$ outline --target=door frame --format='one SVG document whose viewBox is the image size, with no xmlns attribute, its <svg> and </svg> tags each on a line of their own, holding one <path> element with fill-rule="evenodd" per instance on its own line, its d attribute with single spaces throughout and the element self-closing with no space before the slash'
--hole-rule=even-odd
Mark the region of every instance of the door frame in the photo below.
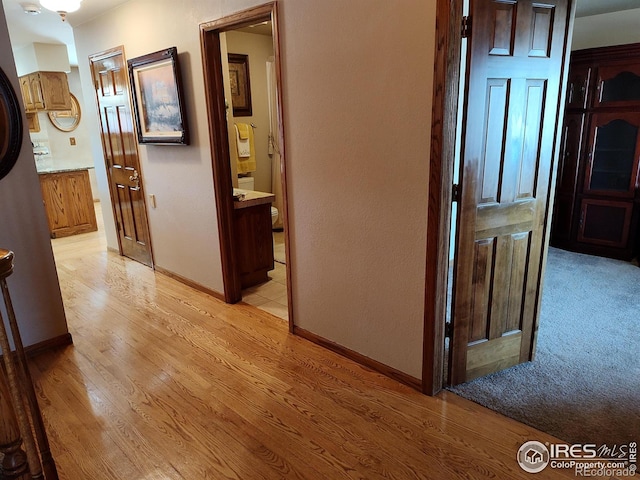
<svg viewBox="0 0 640 480">
<path fill-rule="evenodd" d="M 444 364 L 445 326 L 448 296 L 447 288 L 448 280 L 453 184 L 453 172 L 459 92 L 463 9 L 463 0 L 437 0 L 436 11 L 436 38 L 434 70 L 431 143 L 430 160 L 425 292 L 425 305 L 423 341 L 422 392 L 433 396 L 443 389 L 444 382 Z M 557 161 L 552 158 L 551 173 L 543 245 L 539 279 L 544 278 L 550 231 L 551 215 L 553 209 L 557 171 Z M 569 15 L 568 32 L 564 66 L 561 76 L 558 120 L 563 119 L 570 50 L 575 16 L 576 0 L 569 0 Z M 561 135 L 556 135 L 553 151 L 554 159 L 560 147 Z M 534 326 L 533 350 L 537 341 L 538 319 Z M 539 312 L 542 295 L 538 295 L 535 309 Z"/>
<path fill-rule="evenodd" d="M 293 332 L 293 316 L 292 307 L 290 242 L 289 238 L 287 189 L 282 92 L 281 58 L 278 27 L 277 2 L 272 2 L 238 12 L 222 18 L 200 24 L 200 30 L 206 105 L 208 113 L 209 133 L 213 172 L 213 177 L 219 234 L 225 302 L 234 304 L 242 299 L 241 282 L 238 265 L 236 261 L 233 188 L 223 83 L 223 75 L 220 42 L 220 33 L 248 26 L 267 20 L 272 22 L 272 33 L 276 71 L 277 99 L 278 131 L 281 159 L 281 175 L 283 198 L 283 219 L 285 244 L 289 331 Z"/>
<path fill-rule="evenodd" d="M 127 58 L 125 52 L 124 46 L 120 45 L 103 51 L 89 55 L 89 62 L 94 90 L 97 112 L 100 123 L 99 127 L 104 163 L 106 171 L 112 213 L 115 225 L 116 235 L 118 243 L 118 252 L 120 256 L 125 256 L 123 249 L 121 236 L 120 236 L 118 215 L 116 207 L 117 195 L 114 189 L 114 184 L 108 158 L 102 127 L 102 116 L 99 98 L 96 90 L 95 92 L 97 79 L 95 78 L 92 64 L 93 60 L 104 58 L 119 54 L 122 56 L 125 68 L 127 64 Z M 135 154 L 137 159 L 141 194 L 144 210 L 146 228 L 148 239 L 148 244 L 150 259 L 150 268 L 155 270 L 155 265 L 151 235 L 148 217 L 148 212 L 144 187 L 143 175 L 139 157 L 138 143 L 134 141 L 135 145 Z M 133 107 L 131 103 L 131 94 L 128 82 L 128 72 L 125 72 L 127 79 L 127 97 L 133 125 Z"/>
<path fill-rule="evenodd" d="M 437 0 L 436 13 L 436 39 L 433 90 L 431 145 L 429 169 L 429 192 L 426 247 L 425 306 L 423 338 L 422 392 L 429 395 L 435 395 L 441 390 L 444 382 L 444 364 L 445 324 L 447 305 L 447 284 L 448 280 L 453 174 L 460 76 L 461 44 L 461 26 L 464 0 Z"/>
</svg>

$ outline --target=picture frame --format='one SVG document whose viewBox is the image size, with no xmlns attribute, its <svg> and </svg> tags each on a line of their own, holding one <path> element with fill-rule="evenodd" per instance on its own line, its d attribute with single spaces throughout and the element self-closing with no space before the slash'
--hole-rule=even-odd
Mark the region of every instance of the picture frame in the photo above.
<svg viewBox="0 0 640 480">
<path fill-rule="evenodd" d="M 229 76 L 231 89 L 233 112 L 233 117 L 241 117 L 252 116 L 252 107 L 250 81 L 248 55 L 228 53 Z"/>
<path fill-rule="evenodd" d="M 149 144 L 166 145 L 175 144 L 188 145 L 189 141 L 187 125 L 184 107 L 182 85 L 176 46 L 159 51 L 128 60 L 128 66 L 138 138 L 139 144 Z"/>
</svg>

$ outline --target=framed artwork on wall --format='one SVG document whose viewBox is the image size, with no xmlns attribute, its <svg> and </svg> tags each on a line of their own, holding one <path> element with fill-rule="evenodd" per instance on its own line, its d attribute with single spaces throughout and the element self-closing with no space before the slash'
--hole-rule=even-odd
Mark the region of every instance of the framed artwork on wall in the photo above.
<svg viewBox="0 0 640 480">
<path fill-rule="evenodd" d="M 176 46 L 163 50 L 128 60 L 128 65 L 133 101 L 134 113 L 137 129 L 139 144 L 188 144 L 188 133 L 183 103 L 183 97 L 177 51 Z"/>
<path fill-rule="evenodd" d="M 229 74 L 231 89 L 233 112 L 233 117 L 241 117 L 252 116 L 252 109 L 249 68 L 248 55 L 228 53 Z"/>
</svg>

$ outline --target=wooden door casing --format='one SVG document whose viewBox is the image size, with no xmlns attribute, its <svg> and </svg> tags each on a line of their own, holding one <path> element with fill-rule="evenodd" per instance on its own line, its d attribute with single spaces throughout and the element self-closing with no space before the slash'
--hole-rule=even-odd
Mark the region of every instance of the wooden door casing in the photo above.
<svg viewBox="0 0 640 480">
<path fill-rule="evenodd" d="M 569 0 L 552 0 L 541 2 L 526 0 L 472 0 L 471 11 L 473 30 L 469 43 L 468 72 L 463 139 L 461 195 L 458 219 L 458 237 L 454 275 L 453 332 L 450 356 L 449 383 L 456 384 L 530 360 L 533 355 L 549 199 L 556 143 L 557 123 L 560 119 L 561 87 L 570 19 Z"/>
<path fill-rule="evenodd" d="M 90 61 L 99 113 L 102 140 L 117 231 L 121 254 L 152 267 L 153 263 L 143 186 L 135 136 L 128 84 L 128 72 L 122 47 L 90 56 Z"/>
</svg>

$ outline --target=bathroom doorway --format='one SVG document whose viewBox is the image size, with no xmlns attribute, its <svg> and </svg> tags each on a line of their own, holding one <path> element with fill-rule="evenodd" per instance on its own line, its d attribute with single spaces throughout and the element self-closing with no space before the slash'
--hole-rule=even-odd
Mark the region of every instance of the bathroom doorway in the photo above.
<svg viewBox="0 0 640 480">
<path fill-rule="evenodd" d="M 247 10 L 200 26 L 204 63 L 206 92 L 212 150 L 214 181 L 221 248 L 225 299 L 229 304 L 242 300 L 288 321 L 290 330 L 293 324 L 291 313 L 290 264 L 288 245 L 287 211 L 281 91 L 276 4 L 272 3 Z M 270 203 L 268 233 L 273 251 L 272 266 L 263 269 L 255 281 L 247 282 L 246 267 L 247 249 L 243 247 L 247 236 L 264 237 L 266 228 L 262 219 L 259 224 L 239 224 L 238 208 L 242 203 L 237 200 L 255 195 Z M 255 246 L 264 260 L 264 249 L 261 242 Z"/>
</svg>

